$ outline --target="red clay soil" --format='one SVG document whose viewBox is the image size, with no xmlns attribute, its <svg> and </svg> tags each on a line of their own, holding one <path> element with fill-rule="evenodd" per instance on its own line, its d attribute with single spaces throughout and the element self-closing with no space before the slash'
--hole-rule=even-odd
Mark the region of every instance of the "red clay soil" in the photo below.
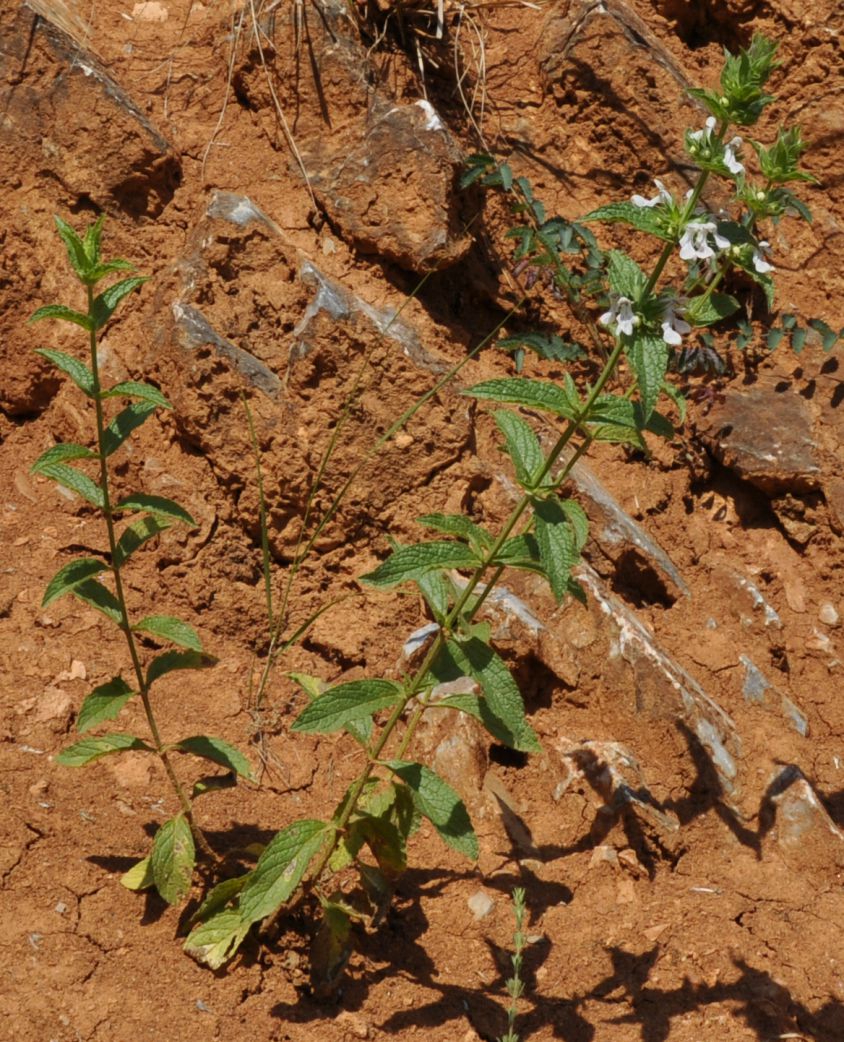
<svg viewBox="0 0 844 1042">
<path fill-rule="evenodd" d="M 784 221 L 771 232 L 780 311 L 843 325 L 841 8 L 834 0 L 605 0 L 601 3 L 445 5 L 446 40 L 437 42 L 432 15 L 397 5 L 384 40 L 336 59 L 319 3 L 265 4 L 258 50 L 249 2 L 33 2 L 2 14 L 2 192 L 0 452 L 0 790 L 7 809 L 0 820 L 0 1037 L 25 1042 L 409 1040 L 475 1042 L 504 1034 L 513 886 L 527 889 L 529 943 L 518 1031 L 523 1042 L 844 1040 L 844 710 L 841 654 L 844 409 L 838 348 L 762 349 L 761 302 L 744 287 L 757 338 L 745 354 L 731 348 L 724 377 L 676 377 L 694 395 L 685 425 L 647 459 L 611 448 L 590 454 L 590 465 L 620 506 L 670 557 L 668 570 L 613 533 L 594 503 L 587 606 L 555 604 L 530 582 L 510 586 L 547 629 L 495 615 L 497 645 L 515 671 L 545 752 L 525 758 L 460 734 L 457 760 L 441 765 L 466 797 L 481 843 L 478 864 L 462 861 L 423 826 L 385 923 L 361 935 L 338 990 L 319 997 L 309 983 L 312 918 L 295 908 L 269 944 L 251 937 L 231 965 L 214 974 L 184 955 L 185 911 L 122 888 L 118 878 L 148 847 L 152 830 L 177 810 L 163 774 L 140 753 L 108 759 L 78 772 L 55 764 L 85 693 L 126 665 L 119 634 L 70 597 L 41 609 L 44 584 L 73 554 L 104 552 L 106 536 L 89 508 L 29 472 L 33 460 L 55 441 L 88 439 L 92 420 L 79 393 L 32 354 L 38 344 L 82 351 L 74 329 L 24 323 L 45 302 L 78 303 L 51 220 L 56 212 L 80 227 L 104 210 L 106 254 L 128 257 L 151 280 L 106 330 L 101 358 L 109 379 L 150 378 L 176 406 L 138 431 L 116 467 L 117 484 L 180 499 L 199 522 L 195 531 L 170 530 L 130 570 L 132 608 L 182 614 L 221 660 L 213 670 L 163 682 L 157 699 L 164 735 L 215 733 L 247 750 L 262 780 L 203 798 L 201 817 L 220 852 L 263 842 L 296 817 L 329 815 L 360 764 L 354 742 L 289 732 L 304 699 L 288 671 L 338 679 L 400 675 L 403 642 L 427 620 L 415 596 L 366 592 L 355 580 L 387 554 L 389 538 L 420 539 L 419 515 L 461 509 L 493 527 L 507 514 L 512 486 L 491 417 L 459 396 L 459 387 L 514 370 L 508 354 L 487 348 L 365 464 L 292 588 L 291 629 L 328 601 L 337 601 L 274 670 L 260 711 L 253 695 L 267 645 L 256 486 L 241 395 L 248 394 L 262 446 L 277 597 L 284 587 L 312 480 L 346 401 L 354 397 L 315 507 L 322 511 L 380 434 L 500 322 L 520 291 L 501 203 L 456 192 L 450 164 L 485 145 L 530 179 L 549 210 L 570 217 L 649 188 L 654 175 L 683 190 L 682 129 L 702 123 L 682 84 L 714 83 L 723 51 L 762 31 L 782 43 L 777 103 L 758 129 L 765 141 L 780 121 L 802 123 L 820 186 L 803 189 L 815 222 Z M 412 105 L 426 92 L 432 109 L 416 106 L 398 130 L 412 145 L 380 154 L 381 189 L 345 172 L 368 108 Z M 729 434 L 755 401 L 753 428 L 769 435 L 780 419 L 800 458 L 761 479 Z M 572 338 L 584 333 L 540 283 L 522 315 Z M 724 733 L 707 747 L 678 699 L 683 683 L 698 687 Z M 457 29 L 465 98 L 473 97 L 474 129 L 455 86 L 453 41 Z M 417 147 L 435 117 L 450 129 L 452 145 Z M 634 800 L 621 800 L 609 764 L 620 764 Z M 528 373 L 556 377 L 562 367 L 528 358 Z M 139 708 L 128 707 L 122 729 L 144 728 Z M 213 326 L 190 338 L 192 308 Z M 382 336 L 383 316 L 402 306 L 401 320 Z M 447 732 L 423 740 L 441 758 Z M 238 224 L 246 196 L 260 216 Z M 410 297 L 426 267 L 441 267 Z M 383 14 L 360 8 L 371 30 Z"/>
</svg>

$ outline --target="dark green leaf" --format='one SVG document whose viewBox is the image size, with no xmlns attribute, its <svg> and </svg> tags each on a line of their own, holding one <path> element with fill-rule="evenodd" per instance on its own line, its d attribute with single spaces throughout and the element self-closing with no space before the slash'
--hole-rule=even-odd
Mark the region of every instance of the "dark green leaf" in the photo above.
<svg viewBox="0 0 844 1042">
<path fill-rule="evenodd" d="M 378 711 L 396 705 L 402 697 L 402 689 L 400 685 L 388 680 L 372 679 L 348 682 L 330 688 L 308 705 L 292 725 L 291 730 L 307 733 L 330 733 L 344 728 L 351 722 L 363 720 Z"/>
<path fill-rule="evenodd" d="M 100 244 L 102 232 L 105 220 L 105 215 L 101 214 L 96 220 L 89 225 L 85 232 L 83 240 L 83 246 L 89 263 L 93 265 L 99 263 L 100 253 Z"/>
<path fill-rule="evenodd" d="M 77 767 L 85 765 L 104 756 L 129 750 L 154 752 L 151 746 L 140 739 L 128 734 L 120 733 L 116 733 L 82 739 L 61 752 L 56 756 L 55 761 L 62 766 Z"/>
<path fill-rule="evenodd" d="M 116 718 L 126 703 L 135 693 L 120 676 L 116 676 L 110 681 L 98 686 L 91 691 L 85 699 L 79 713 L 76 726 L 78 732 L 82 733 L 103 722 Z"/>
<path fill-rule="evenodd" d="M 533 534 L 527 533 L 508 539 L 503 545 L 492 564 L 499 565 L 537 572 L 544 575 L 545 573 L 541 563 L 538 544 Z"/>
<path fill-rule="evenodd" d="M 420 524 L 444 534 L 451 535 L 468 543 L 475 552 L 479 553 L 491 546 L 493 541 L 491 536 L 481 527 L 462 515 L 436 513 L 422 516 L 417 519 Z"/>
<path fill-rule="evenodd" d="M 650 416 L 660 395 L 668 365 L 669 355 L 668 346 L 662 338 L 648 334 L 637 334 L 632 343 L 627 348 L 627 355 L 637 381 L 639 394 L 645 418 Z"/>
<path fill-rule="evenodd" d="M 76 358 L 61 351 L 45 348 L 36 349 L 36 353 L 50 361 L 60 370 L 70 377 L 77 386 L 89 397 L 94 397 L 94 378 L 90 369 Z"/>
<path fill-rule="evenodd" d="M 132 630 L 144 632 L 196 652 L 203 652 L 201 641 L 193 628 L 188 624 L 177 618 L 166 615 L 152 615 L 146 617 L 132 626 Z"/>
<path fill-rule="evenodd" d="M 71 592 L 79 584 L 106 570 L 108 566 L 100 560 L 92 558 L 78 558 L 63 566 L 50 581 L 46 588 L 42 601 L 42 608 L 46 608 L 51 603 L 65 594 Z"/>
<path fill-rule="evenodd" d="M 139 493 L 134 493 L 121 501 L 114 509 L 130 511 L 146 511 L 159 518 L 164 517 L 181 521 L 195 528 L 196 523 L 189 513 L 177 503 L 164 497 Z"/>
<path fill-rule="evenodd" d="M 119 602 L 112 592 L 96 579 L 88 579 L 75 586 L 72 592 L 75 596 L 104 615 L 118 626 L 123 626 L 123 616 Z"/>
<path fill-rule="evenodd" d="M 155 882 L 151 869 L 150 858 L 146 857 L 138 862 L 130 869 L 121 876 L 120 881 L 121 885 L 130 890 L 135 891 L 140 891 L 152 887 Z"/>
<path fill-rule="evenodd" d="M 488 380 L 462 392 L 465 395 L 484 400 L 520 405 L 545 411 L 571 419 L 576 415 L 569 397 L 562 388 L 553 383 L 517 378 Z"/>
<path fill-rule="evenodd" d="M 535 530 L 542 563 L 553 593 L 559 604 L 567 592 L 571 569 L 577 561 L 579 556 L 575 543 L 575 538 L 564 511 L 556 498 L 549 498 L 534 502 Z"/>
<path fill-rule="evenodd" d="M 114 565 L 119 568 L 123 566 L 137 549 L 150 539 L 171 527 L 168 521 L 151 516 L 145 516 L 134 521 L 125 528 L 118 541 L 114 558 Z"/>
<path fill-rule="evenodd" d="M 425 765 L 400 761 L 388 761 L 384 764 L 408 786 L 416 809 L 433 824 L 436 830 L 445 843 L 471 860 L 477 860 L 479 853 L 478 842 L 465 806 L 455 791 L 442 779 Z"/>
<path fill-rule="evenodd" d="M 105 325 L 122 299 L 147 281 L 147 277 L 132 276 L 113 284 L 96 297 L 93 302 L 92 315 L 94 322 L 94 328 L 98 329 Z"/>
<path fill-rule="evenodd" d="M 293 823 L 277 833 L 265 849 L 241 894 L 239 905 L 239 913 L 242 924 L 248 925 L 266 917 L 287 901 L 297 888 L 311 861 L 332 833 L 331 826 L 321 821 L 305 819 Z"/>
<path fill-rule="evenodd" d="M 31 467 L 31 473 L 42 473 L 44 467 L 77 459 L 84 459 L 97 458 L 97 454 L 86 447 L 75 443 L 59 443 L 46 450 Z"/>
<path fill-rule="evenodd" d="M 124 381 L 113 386 L 102 394 L 102 398 L 123 397 L 134 398 L 161 408 L 172 409 L 172 405 L 164 395 L 155 387 L 146 383 L 134 381 Z"/>
<path fill-rule="evenodd" d="M 113 454 L 130 435 L 133 431 L 142 425 L 145 421 L 155 410 L 156 406 L 146 402 L 134 402 L 121 411 L 111 422 L 104 432 L 103 441 L 103 451 L 106 456 Z"/>
<path fill-rule="evenodd" d="M 195 861 L 195 847 L 191 827 L 184 814 L 180 813 L 163 824 L 155 834 L 150 859 L 150 865 L 156 888 L 163 899 L 169 904 L 180 903 L 190 891 Z"/>
<path fill-rule="evenodd" d="M 249 880 L 251 873 L 245 873 L 241 875 L 223 880 L 212 888 L 202 902 L 192 918 L 192 922 L 200 922 L 208 920 L 222 910 L 235 899 Z"/>
<path fill-rule="evenodd" d="M 396 550 L 374 571 L 361 577 L 360 581 L 379 588 L 388 588 L 407 581 L 415 581 L 435 569 L 474 568 L 478 566 L 479 560 L 469 547 L 457 542 L 434 541 L 400 548 Z"/>
<path fill-rule="evenodd" d="M 98 264 L 91 267 L 85 280 L 86 284 L 93 286 L 98 282 L 109 275 L 133 270 L 133 265 L 126 261 L 120 259 L 116 259 L 111 261 Z"/>
<path fill-rule="evenodd" d="M 621 222 L 631 225 L 639 230 L 653 235 L 665 241 L 673 241 L 674 237 L 669 231 L 664 214 L 660 208 L 638 206 L 631 202 L 614 202 L 602 206 L 583 217 L 582 221 L 600 221 Z"/>
<path fill-rule="evenodd" d="M 529 332 L 501 339 L 497 342 L 498 347 L 511 352 L 526 346 L 544 360 L 564 362 L 575 360 L 584 356 L 585 352 L 579 345 L 565 341 L 557 335 L 546 335 Z"/>
<path fill-rule="evenodd" d="M 248 780 L 255 780 L 251 765 L 246 757 L 235 747 L 222 739 L 203 735 L 183 739 L 175 743 L 172 748 L 178 751 L 191 754 L 225 767 Z"/>
<path fill-rule="evenodd" d="M 99 485 L 86 475 L 65 463 L 52 463 L 41 466 L 39 472 L 64 487 L 76 493 L 91 504 L 100 509 L 105 505 L 102 490 Z"/>
<path fill-rule="evenodd" d="M 50 319 L 66 321 L 78 325 L 90 333 L 94 328 L 91 319 L 86 315 L 63 305 L 46 305 L 37 309 L 29 319 L 29 323 Z"/>
<path fill-rule="evenodd" d="M 712 324 L 732 315 L 739 307 L 739 302 L 733 297 L 727 294 L 714 292 L 702 294 L 694 298 L 686 309 L 684 317 L 694 326 L 704 326 Z"/>
<path fill-rule="evenodd" d="M 178 670 L 197 670 L 211 667 L 216 664 L 217 659 L 205 653 L 191 650 L 183 651 L 172 650 L 161 653 L 151 663 L 147 672 L 147 686 L 150 687 L 157 680 L 168 673 Z"/>
<path fill-rule="evenodd" d="M 193 929 L 185 942 L 184 948 L 187 954 L 198 962 L 214 970 L 218 969 L 234 955 L 248 932 L 251 923 L 243 923 L 238 912 L 234 910 L 225 910 L 213 916 Z"/>
<path fill-rule="evenodd" d="M 494 415 L 495 422 L 505 438 L 506 450 L 512 459 L 516 472 L 517 479 L 522 488 L 532 490 L 537 477 L 545 465 L 545 457 L 533 428 L 518 415 L 508 410 L 495 410 Z"/>
</svg>

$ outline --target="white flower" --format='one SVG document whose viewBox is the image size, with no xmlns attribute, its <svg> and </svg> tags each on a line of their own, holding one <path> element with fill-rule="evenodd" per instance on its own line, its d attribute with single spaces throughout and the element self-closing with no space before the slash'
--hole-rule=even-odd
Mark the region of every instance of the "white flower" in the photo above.
<svg viewBox="0 0 844 1042">
<path fill-rule="evenodd" d="M 770 244 L 766 241 L 761 241 L 753 248 L 752 261 L 753 265 L 758 274 L 766 274 L 774 270 L 774 267 L 766 260 L 764 255 L 770 253 Z"/>
<path fill-rule="evenodd" d="M 634 312 L 632 306 L 632 300 L 624 296 L 611 295 L 611 309 L 600 316 L 599 321 L 606 326 L 610 326 L 615 322 L 616 326 L 615 335 L 632 335 L 634 327 L 639 323 L 639 318 Z"/>
<path fill-rule="evenodd" d="M 635 193 L 631 198 L 631 202 L 638 207 L 644 208 L 645 207 L 650 208 L 660 204 L 672 203 L 672 197 L 669 191 L 665 187 L 662 181 L 658 179 L 653 179 L 658 189 L 658 194 L 651 199 L 647 199 L 641 195 Z"/>
<path fill-rule="evenodd" d="M 730 142 L 725 145 L 723 160 L 726 167 L 734 176 L 744 172 L 744 166 L 737 158 L 736 153 L 742 144 L 742 138 L 736 135 Z"/>
<path fill-rule="evenodd" d="M 680 240 L 680 256 L 682 260 L 706 259 L 714 257 L 716 252 L 709 244 L 708 236 L 711 235 L 717 248 L 722 251 L 730 246 L 729 240 L 717 233 L 717 224 L 712 220 L 706 221 L 689 221 L 686 225 Z"/>
<path fill-rule="evenodd" d="M 667 302 L 664 306 L 662 328 L 663 338 L 666 343 L 673 346 L 679 346 L 682 341 L 682 336 L 691 332 L 690 324 L 678 316 L 685 311 L 684 301 L 677 300 Z"/>
<path fill-rule="evenodd" d="M 704 129 L 688 133 L 688 137 L 700 145 L 708 144 L 710 140 L 712 132 L 715 128 L 717 122 L 715 117 L 711 116 L 707 118 Z"/>
</svg>

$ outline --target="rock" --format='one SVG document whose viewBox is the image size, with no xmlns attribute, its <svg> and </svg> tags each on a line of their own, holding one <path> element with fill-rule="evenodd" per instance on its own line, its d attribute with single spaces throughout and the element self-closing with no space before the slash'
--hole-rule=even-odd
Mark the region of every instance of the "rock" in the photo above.
<svg viewBox="0 0 844 1042">
<path fill-rule="evenodd" d="M 482 791 L 489 762 L 488 749 L 492 740 L 479 721 L 464 713 L 430 708 L 424 713 L 418 732 L 418 748 L 422 751 L 424 761 L 430 764 L 431 768 L 456 790 L 470 809 L 477 808 L 483 802 Z"/>
<path fill-rule="evenodd" d="M 808 871 L 827 870 L 830 862 L 840 868 L 844 867 L 844 833 L 834 823 L 809 782 L 796 766 L 788 765 L 773 778 L 769 788 L 769 806 L 773 811 L 772 835 L 782 853 Z"/>
<path fill-rule="evenodd" d="M 722 402 L 714 405 L 701 429 L 702 438 L 718 460 L 742 478 L 770 496 L 780 496 L 786 493 L 805 493 L 818 489 L 820 472 L 816 459 L 811 413 L 805 400 L 788 386 L 783 390 L 765 381 L 749 388 L 728 389 Z"/>
<path fill-rule="evenodd" d="M 494 909 L 495 905 L 495 899 L 484 890 L 478 890 L 469 897 L 467 901 L 468 906 L 476 921 L 488 917 Z"/>
<path fill-rule="evenodd" d="M 786 695 L 773 685 L 747 655 L 741 654 L 739 659 L 745 670 L 745 677 L 743 685 L 743 695 L 746 701 L 770 707 L 777 706 L 793 729 L 802 737 L 807 737 L 809 732 L 808 719 L 801 709 Z"/>
<path fill-rule="evenodd" d="M 824 602 L 820 607 L 818 614 L 819 620 L 825 625 L 832 627 L 838 627 L 840 624 L 840 617 L 834 605 L 828 602 Z"/>
</svg>

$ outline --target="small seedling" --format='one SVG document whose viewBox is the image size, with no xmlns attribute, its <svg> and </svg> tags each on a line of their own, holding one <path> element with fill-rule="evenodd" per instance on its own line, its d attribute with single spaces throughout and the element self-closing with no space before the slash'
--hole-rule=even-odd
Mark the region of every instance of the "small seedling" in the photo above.
<svg viewBox="0 0 844 1042">
<path fill-rule="evenodd" d="M 154 886 L 168 903 L 180 902 L 191 889 L 197 846 L 210 861 L 217 859 L 195 818 L 193 802 L 202 793 L 234 783 L 235 775 L 251 778 L 251 767 L 245 757 L 225 740 L 200 734 L 165 743 L 152 705 L 152 686 L 173 671 L 209 668 L 216 660 L 205 652 L 195 629 L 183 620 L 155 611 L 134 619 L 126 601 L 124 573 L 135 553 L 174 523 L 195 527 L 190 514 L 175 501 L 137 491 L 115 496 L 110 466 L 128 437 L 158 410 L 172 408 L 159 389 L 147 383 L 127 380 L 105 388 L 101 381 L 97 338 L 123 300 L 145 282 L 124 259 L 101 260 L 102 216 L 80 236 L 58 216 L 55 221 L 72 269 L 86 294 L 85 312 L 55 303 L 39 308 L 29 321 L 53 319 L 79 326 L 88 334 L 88 364 L 62 351 L 44 348 L 37 352 L 68 376 L 93 406 L 95 430 L 91 446 L 69 443 L 56 444 L 41 455 L 31 469 L 78 495 L 101 515 L 109 539 L 106 557 L 78 557 L 64 564 L 48 584 L 42 604 L 43 608 L 69 594 L 100 613 L 123 633 L 128 651 L 128 669 L 95 688 L 86 697 L 76 718 L 77 731 L 86 735 L 58 755 L 57 763 L 76 768 L 124 751 L 146 752 L 160 761 L 176 796 L 181 810 L 157 830 L 150 853 L 124 875 L 122 883 L 134 891 Z M 140 697 L 149 733 L 144 738 L 125 732 L 87 734 L 118 716 L 131 699 Z M 226 768 L 227 773 L 197 780 L 190 794 L 174 767 L 175 754 L 187 754 Z M 151 655 L 144 650 L 141 638 L 173 646 Z M 97 286 L 115 274 L 125 276 L 98 292 Z M 126 404 L 109 419 L 105 410 L 115 402 Z M 78 464 L 91 468 L 94 477 Z"/>
<path fill-rule="evenodd" d="M 515 1029 L 520 1000 L 524 993 L 524 982 L 522 977 L 523 953 L 527 943 L 524 927 L 526 914 L 525 893 L 524 888 L 516 887 L 512 893 L 513 910 L 515 922 L 515 930 L 513 936 L 513 951 L 511 956 L 512 976 L 507 979 L 506 986 L 509 1002 L 507 1009 L 508 1024 L 506 1033 L 498 1039 L 498 1042 L 520 1042 L 520 1036 Z"/>
</svg>

